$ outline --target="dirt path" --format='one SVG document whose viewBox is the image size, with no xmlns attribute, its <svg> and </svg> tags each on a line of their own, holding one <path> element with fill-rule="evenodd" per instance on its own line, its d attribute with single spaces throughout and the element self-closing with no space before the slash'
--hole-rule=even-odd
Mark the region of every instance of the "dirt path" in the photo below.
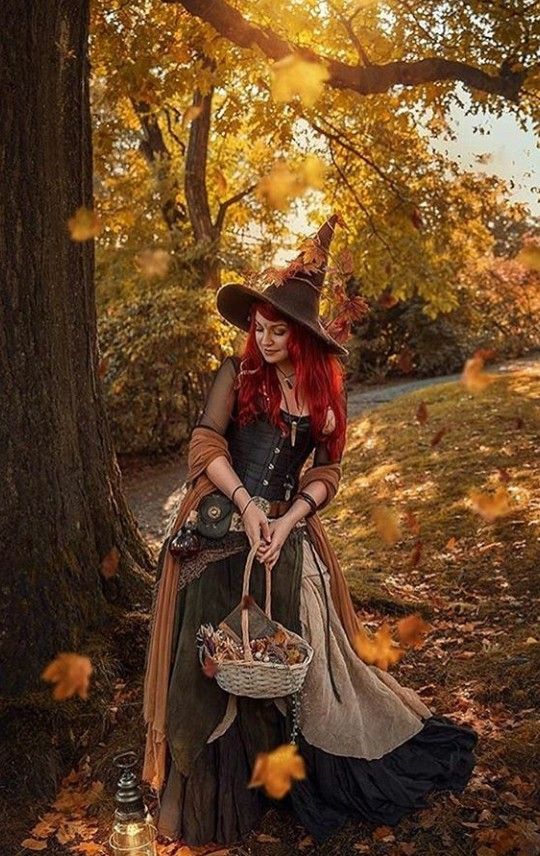
<svg viewBox="0 0 540 856">
<path fill-rule="evenodd" d="M 187 472 L 185 456 L 169 455 L 151 463 L 144 459 L 123 460 L 122 464 L 124 487 L 128 501 L 143 533 L 152 549 L 157 552 L 163 540 L 166 522 L 172 509 L 176 503 Z M 453 374 L 421 379 L 400 381 L 370 386 L 359 384 L 348 393 L 348 419 L 353 419 L 365 412 L 404 394 L 436 384 L 459 380 L 459 374 Z M 509 361 L 490 367 L 490 371 L 507 372 L 528 366 L 540 366 L 540 353 L 526 357 Z"/>
</svg>

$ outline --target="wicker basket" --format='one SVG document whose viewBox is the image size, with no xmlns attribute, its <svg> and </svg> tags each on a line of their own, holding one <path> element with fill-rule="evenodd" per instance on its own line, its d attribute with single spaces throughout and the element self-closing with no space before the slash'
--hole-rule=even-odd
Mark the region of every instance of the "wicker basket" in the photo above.
<svg viewBox="0 0 540 856">
<path fill-rule="evenodd" d="M 302 686 L 314 653 L 312 648 L 302 637 L 286 628 L 271 618 L 271 569 L 266 568 L 266 595 L 264 612 L 254 603 L 251 608 L 242 607 L 245 595 L 249 594 L 249 586 L 253 561 L 259 545 L 255 544 L 250 550 L 245 565 L 242 598 L 239 606 L 241 610 L 241 626 L 244 660 L 232 660 L 221 663 L 215 677 L 220 687 L 231 694 L 256 698 L 270 698 L 281 697 L 297 692 Z M 271 622 L 273 628 L 283 630 L 298 647 L 305 652 L 305 659 L 300 663 L 290 665 L 279 663 L 254 660 L 250 645 L 250 609 L 257 611 L 265 623 Z M 238 636 L 228 624 L 233 612 L 218 626 L 235 640 L 239 641 Z"/>
</svg>

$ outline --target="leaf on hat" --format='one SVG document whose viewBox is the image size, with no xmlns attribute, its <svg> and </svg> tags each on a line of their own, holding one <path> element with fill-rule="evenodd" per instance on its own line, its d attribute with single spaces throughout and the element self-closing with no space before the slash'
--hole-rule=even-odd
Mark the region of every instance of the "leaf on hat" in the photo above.
<svg viewBox="0 0 540 856">
<path fill-rule="evenodd" d="M 306 238 L 299 247 L 299 252 L 302 254 L 304 265 L 315 265 L 319 268 L 325 264 L 327 259 L 327 252 L 319 243 L 315 238 Z"/>
</svg>

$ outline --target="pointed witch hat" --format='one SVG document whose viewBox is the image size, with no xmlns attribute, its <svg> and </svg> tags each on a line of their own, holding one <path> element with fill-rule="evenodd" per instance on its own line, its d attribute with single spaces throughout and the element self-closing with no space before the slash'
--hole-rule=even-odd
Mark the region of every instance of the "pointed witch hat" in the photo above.
<svg viewBox="0 0 540 856">
<path fill-rule="evenodd" d="M 314 238 L 304 242 L 299 256 L 283 270 L 270 269 L 254 277 L 253 281 L 259 284 L 271 283 L 262 291 L 244 284 L 236 283 L 226 284 L 219 289 L 216 296 L 217 309 L 226 320 L 243 330 L 249 331 L 251 306 L 257 301 L 262 300 L 268 302 L 286 317 L 297 322 L 310 330 L 330 352 L 344 356 L 350 353 L 326 331 L 319 315 L 320 298 L 326 272 L 329 250 L 336 224 L 340 219 L 339 215 L 333 214 L 321 227 Z"/>
</svg>

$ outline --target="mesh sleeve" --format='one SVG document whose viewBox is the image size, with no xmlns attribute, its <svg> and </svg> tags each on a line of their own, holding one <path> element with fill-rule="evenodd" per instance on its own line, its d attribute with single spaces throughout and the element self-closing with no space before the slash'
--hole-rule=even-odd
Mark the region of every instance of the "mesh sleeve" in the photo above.
<svg viewBox="0 0 540 856">
<path fill-rule="evenodd" d="M 234 383 L 237 371 L 235 362 L 232 357 L 227 357 L 217 371 L 206 399 L 203 409 L 196 422 L 196 426 L 203 426 L 211 429 L 224 436 L 230 421 L 235 399 Z"/>
<path fill-rule="evenodd" d="M 334 463 L 340 463 L 342 459 L 342 455 L 331 457 L 327 448 L 325 440 L 320 440 L 315 447 L 315 451 L 313 461 L 313 466 L 317 466 Z M 342 399 L 346 415 L 347 413 L 347 392 L 344 384 L 342 395 Z"/>
</svg>

